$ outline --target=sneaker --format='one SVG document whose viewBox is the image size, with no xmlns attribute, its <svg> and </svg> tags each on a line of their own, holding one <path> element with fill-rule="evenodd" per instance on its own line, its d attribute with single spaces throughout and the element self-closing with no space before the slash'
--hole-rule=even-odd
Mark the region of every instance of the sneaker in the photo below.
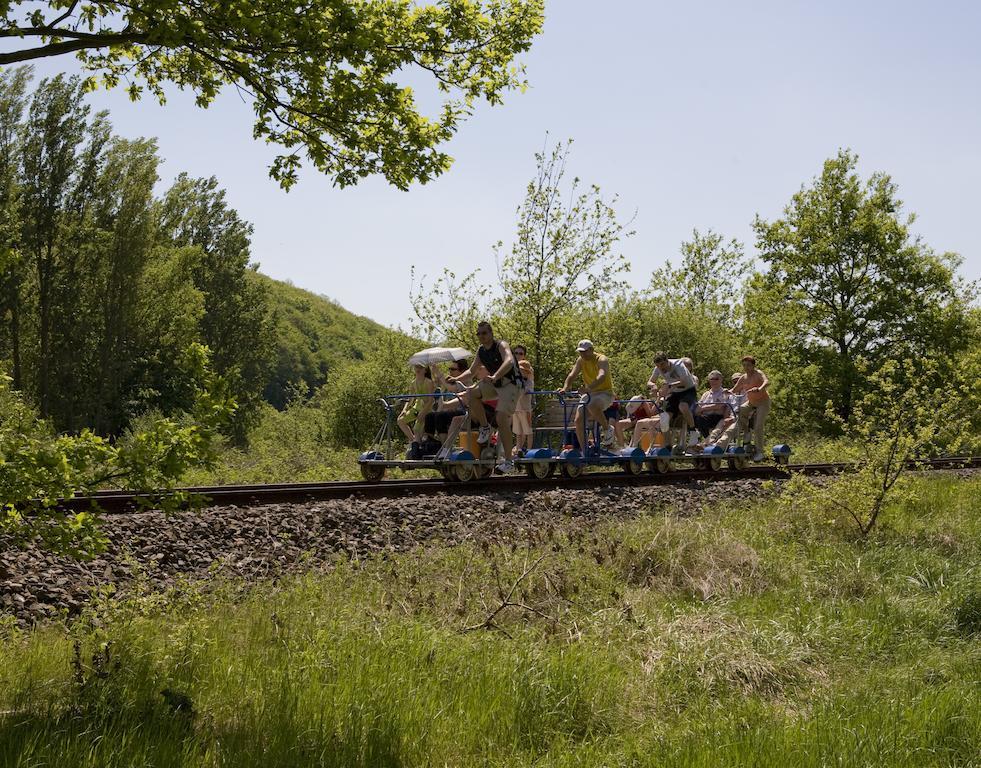
<svg viewBox="0 0 981 768">
<path fill-rule="evenodd" d="M 680 445 L 676 445 L 671 448 L 671 454 L 675 456 L 681 456 L 685 455 L 685 448 Z"/>
<path fill-rule="evenodd" d="M 611 426 L 609 426 L 602 431 L 601 436 L 601 445 L 608 448 L 613 446 L 615 439 L 615 429 Z"/>
<path fill-rule="evenodd" d="M 764 454 L 760 451 L 758 451 L 753 455 L 752 460 L 754 462 L 761 462 L 765 460 Z"/>
<path fill-rule="evenodd" d="M 413 441 L 409 447 L 406 453 L 406 460 L 415 460 L 420 458 L 421 449 L 419 442 Z"/>
<path fill-rule="evenodd" d="M 509 474 L 513 472 L 515 468 L 515 463 L 511 460 L 504 460 L 495 467 L 496 471 L 500 474 Z"/>
<path fill-rule="evenodd" d="M 490 425 L 486 425 L 479 428 L 477 440 L 478 444 L 484 445 L 488 443 L 491 433 Z"/>
</svg>

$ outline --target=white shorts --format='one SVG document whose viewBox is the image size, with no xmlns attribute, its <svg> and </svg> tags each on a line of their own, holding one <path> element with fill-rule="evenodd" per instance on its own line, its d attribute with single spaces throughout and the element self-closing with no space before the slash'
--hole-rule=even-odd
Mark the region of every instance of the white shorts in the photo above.
<svg viewBox="0 0 981 768">
<path fill-rule="evenodd" d="M 603 411 L 609 408 L 612 404 L 614 399 L 614 394 L 610 391 L 602 391 L 589 394 L 587 405 L 587 396 L 583 395 L 580 399 L 580 404 L 593 409 L 597 406 Z"/>
</svg>

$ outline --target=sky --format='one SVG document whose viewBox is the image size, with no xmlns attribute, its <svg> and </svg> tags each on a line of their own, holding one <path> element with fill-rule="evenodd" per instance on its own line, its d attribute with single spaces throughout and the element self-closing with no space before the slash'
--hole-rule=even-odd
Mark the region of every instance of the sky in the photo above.
<svg viewBox="0 0 981 768">
<path fill-rule="evenodd" d="M 981 278 L 981 228 L 974 217 L 981 170 L 981 3 L 889 0 L 664 3 L 647 0 L 548 0 L 544 33 L 524 57 L 530 88 L 507 95 L 502 106 L 480 106 L 447 147 L 455 161 L 448 174 L 403 193 L 374 178 L 342 190 L 312 170 L 288 194 L 267 176 L 274 149 L 252 140 L 252 107 L 234 92 L 224 93 L 207 111 L 195 108 L 191 94 L 174 91 L 163 108 L 148 100 L 132 104 L 122 90 L 92 94 L 93 108 L 107 108 L 119 136 L 157 136 L 162 158 L 162 185 L 184 170 L 195 176 L 216 176 L 241 216 L 254 224 L 253 256 L 264 273 L 334 299 L 350 310 L 392 326 L 409 327 L 410 267 L 432 279 L 448 266 L 460 274 L 478 266 L 489 281 L 494 275 L 493 243 L 513 238 L 516 210 L 535 168 L 534 155 L 549 140 L 574 138 L 568 172 L 619 197 L 618 211 L 637 233 L 620 248 L 631 263 L 630 281 L 642 287 L 696 227 L 740 239 L 753 254 L 753 218 L 777 218 L 793 193 L 820 173 L 822 162 L 846 146 L 858 154 L 860 173 L 887 172 L 897 184 L 906 211 L 918 215 L 913 230 L 933 249 L 960 253 L 965 278 Z M 38 63 L 38 76 L 77 69 L 70 57 Z"/>
</svg>

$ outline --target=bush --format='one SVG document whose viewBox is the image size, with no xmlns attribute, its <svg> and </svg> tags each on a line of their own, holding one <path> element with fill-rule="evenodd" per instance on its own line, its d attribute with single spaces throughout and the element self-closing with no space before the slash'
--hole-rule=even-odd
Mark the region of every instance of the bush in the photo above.
<svg viewBox="0 0 981 768">
<path fill-rule="evenodd" d="M 329 374 L 327 384 L 318 391 L 313 402 L 325 411 L 327 428 L 330 440 L 335 446 L 368 447 L 386 416 L 379 402 L 383 396 L 407 391 L 410 377 L 407 361 L 410 355 L 416 351 L 407 339 L 391 333 L 366 360 L 347 363 Z"/>
</svg>

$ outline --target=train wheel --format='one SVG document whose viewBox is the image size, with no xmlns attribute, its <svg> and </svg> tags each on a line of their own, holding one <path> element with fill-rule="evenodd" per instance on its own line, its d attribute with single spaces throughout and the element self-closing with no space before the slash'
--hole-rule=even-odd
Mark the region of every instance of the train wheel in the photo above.
<svg viewBox="0 0 981 768">
<path fill-rule="evenodd" d="M 709 470 L 714 471 L 720 471 L 723 462 L 721 458 L 714 457 L 706 460 L 706 465 Z"/>
<path fill-rule="evenodd" d="M 744 454 L 737 454 L 729 458 L 728 461 L 730 469 L 739 471 L 744 470 L 748 467 L 749 461 L 748 457 Z"/>
<path fill-rule="evenodd" d="M 491 446 L 486 446 L 481 449 L 478 459 L 482 462 L 489 462 L 485 464 L 483 463 L 473 465 L 473 476 L 477 479 L 482 479 L 492 475 L 494 468 L 494 462 L 496 459 L 496 449 Z"/>
<path fill-rule="evenodd" d="M 449 465 L 445 464 L 439 464 L 437 469 L 445 480 L 451 481 L 454 480 L 452 469 Z"/>
<path fill-rule="evenodd" d="M 461 462 L 459 463 L 454 463 L 451 470 L 452 475 L 451 479 L 460 482 L 467 482 L 475 477 L 475 465 Z"/>
<path fill-rule="evenodd" d="M 379 481 L 384 477 L 386 468 L 384 466 L 380 466 L 367 464 L 360 464 L 360 470 L 364 479 L 369 482 L 375 482 Z"/>
<path fill-rule="evenodd" d="M 642 473 L 644 469 L 644 465 L 643 462 L 627 461 L 622 463 L 623 471 L 630 475 L 638 475 Z"/>
<path fill-rule="evenodd" d="M 669 458 L 655 458 L 647 462 L 651 471 L 658 474 L 665 474 L 671 471 L 672 467 Z"/>
<path fill-rule="evenodd" d="M 531 478 L 539 480 L 543 480 L 553 475 L 555 470 L 555 464 L 550 462 L 540 462 L 536 461 L 525 465 L 527 475 Z"/>
<path fill-rule="evenodd" d="M 581 465 L 577 465 L 567 462 L 565 462 L 560 465 L 560 471 L 563 477 L 567 479 L 575 479 L 581 476 L 584 471 L 584 467 Z"/>
<path fill-rule="evenodd" d="M 789 454 L 777 454 L 773 457 L 778 465 L 788 465 L 790 458 Z"/>
</svg>

